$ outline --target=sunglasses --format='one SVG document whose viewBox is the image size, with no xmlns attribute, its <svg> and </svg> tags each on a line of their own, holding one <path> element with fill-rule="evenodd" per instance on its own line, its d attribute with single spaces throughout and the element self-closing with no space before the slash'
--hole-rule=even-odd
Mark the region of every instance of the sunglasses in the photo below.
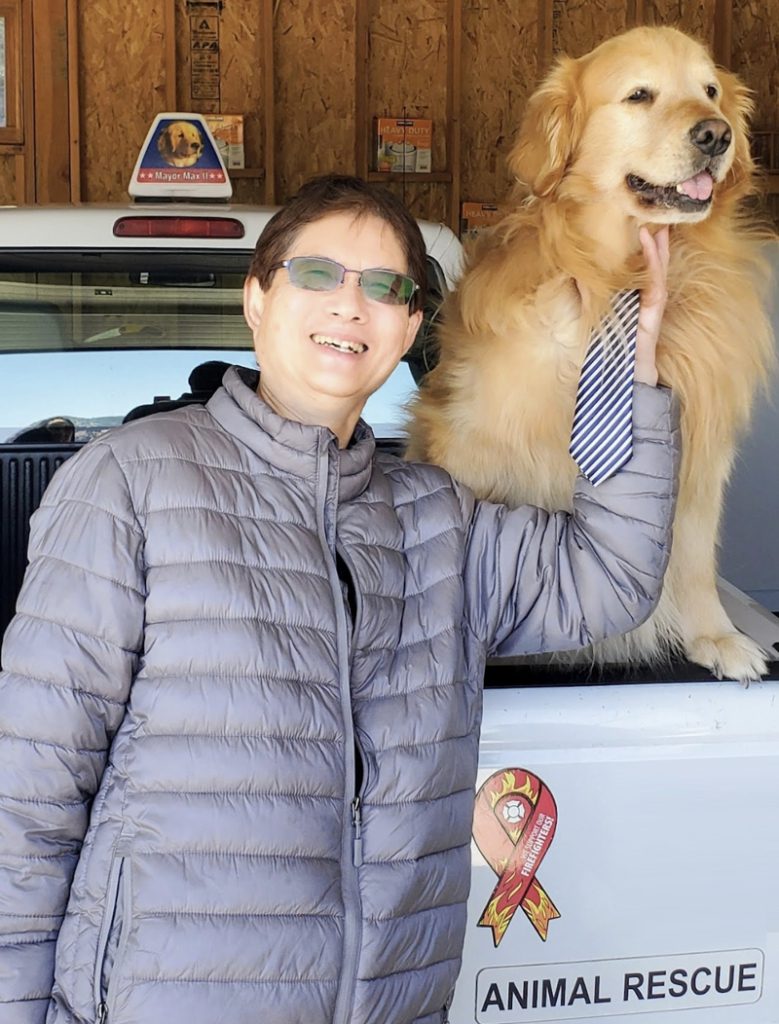
<svg viewBox="0 0 779 1024">
<path fill-rule="evenodd" d="M 343 284 L 346 273 L 357 273 L 359 286 L 367 298 L 384 304 L 401 306 L 408 305 L 419 287 L 411 277 L 390 270 L 376 268 L 359 271 L 346 268 L 336 261 L 321 257 L 296 256 L 271 266 L 271 270 L 285 268 L 288 272 L 290 282 L 294 286 L 306 290 L 327 292 L 335 290 Z"/>
</svg>

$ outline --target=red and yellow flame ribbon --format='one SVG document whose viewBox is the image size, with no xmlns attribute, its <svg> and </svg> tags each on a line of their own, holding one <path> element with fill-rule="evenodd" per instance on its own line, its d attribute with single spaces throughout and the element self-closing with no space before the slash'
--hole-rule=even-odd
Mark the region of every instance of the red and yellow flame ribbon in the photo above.
<svg viewBox="0 0 779 1024">
<path fill-rule="evenodd" d="M 474 817 L 473 833 L 475 841 L 485 859 L 498 876 L 498 881 L 478 924 L 492 929 L 494 945 L 498 947 L 516 911 L 520 906 L 541 938 L 546 941 L 550 921 L 561 916 L 536 877 L 536 873 L 553 839 L 557 821 L 556 804 L 550 792 L 540 779 L 522 768 L 507 768 L 490 776 L 477 793 Z"/>
</svg>

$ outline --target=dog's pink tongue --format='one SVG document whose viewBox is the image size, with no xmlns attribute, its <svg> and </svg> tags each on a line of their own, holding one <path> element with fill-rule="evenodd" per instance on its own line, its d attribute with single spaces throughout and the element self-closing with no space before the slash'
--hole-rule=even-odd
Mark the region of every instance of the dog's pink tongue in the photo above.
<svg viewBox="0 0 779 1024">
<path fill-rule="evenodd" d="M 704 201 L 710 198 L 713 190 L 713 180 L 711 174 L 706 171 L 702 171 L 692 178 L 682 182 L 680 187 L 689 197 L 700 201 Z"/>
</svg>

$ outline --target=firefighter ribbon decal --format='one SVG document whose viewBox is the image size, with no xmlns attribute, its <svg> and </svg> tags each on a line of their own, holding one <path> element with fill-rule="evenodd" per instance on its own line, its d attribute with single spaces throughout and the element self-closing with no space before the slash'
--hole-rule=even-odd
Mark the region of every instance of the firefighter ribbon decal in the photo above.
<svg viewBox="0 0 779 1024">
<path fill-rule="evenodd" d="M 479 790 L 476 799 L 473 830 L 474 839 L 483 856 L 498 877 L 498 881 L 478 923 L 480 927 L 491 927 L 495 948 L 499 945 L 516 911 L 520 906 L 541 938 L 546 941 L 550 921 L 561 916 L 536 877 L 536 873 L 553 839 L 557 821 L 557 808 L 551 793 L 539 778 L 524 769 L 508 768 L 491 775 Z"/>
</svg>

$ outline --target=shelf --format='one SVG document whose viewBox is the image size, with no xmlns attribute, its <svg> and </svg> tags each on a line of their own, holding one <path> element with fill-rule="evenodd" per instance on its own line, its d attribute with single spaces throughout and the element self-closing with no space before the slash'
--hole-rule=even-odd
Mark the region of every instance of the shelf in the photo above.
<svg viewBox="0 0 779 1024">
<path fill-rule="evenodd" d="M 265 177 L 265 170 L 261 168 L 227 168 L 228 175 L 232 178 L 242 178 L 263 180 Z"/>
<path fill-rule="evenodd" d="M 389 182 L 393 181 L 397 182 L 442 183 L 452 183 L 452 173 L 447 171 L 431 172 L 427 173 L 423 172 L 391 172 L 369 171 L 367 176 L 369 181 L 378 182 L 378 181 Z"/>
<path fill-rule="evenodd" d="M 449 170 L 426 173 L 417 172 L 399 173 L 370 170 L 376 159 L 373 120 L 382 104 L 380 97 L 371 95 L 369 84 L 372 22 L 376 20 L 378 4 L 355 0 L 355 156 L 354 165 L 359 176 L 371 182 L 400 182 L 438 184 L 446 186 L 446 222 L 455 234 L 459 233 L 461 188 L 461 131 L 460 127 L 461 101 L 462 24 L 464 0 L 445 0 L 446 22 L 446 72 L 445 157 Z M 387 116 L 398 116 L 397 112 L 383 112 Z"/>
</svg>

